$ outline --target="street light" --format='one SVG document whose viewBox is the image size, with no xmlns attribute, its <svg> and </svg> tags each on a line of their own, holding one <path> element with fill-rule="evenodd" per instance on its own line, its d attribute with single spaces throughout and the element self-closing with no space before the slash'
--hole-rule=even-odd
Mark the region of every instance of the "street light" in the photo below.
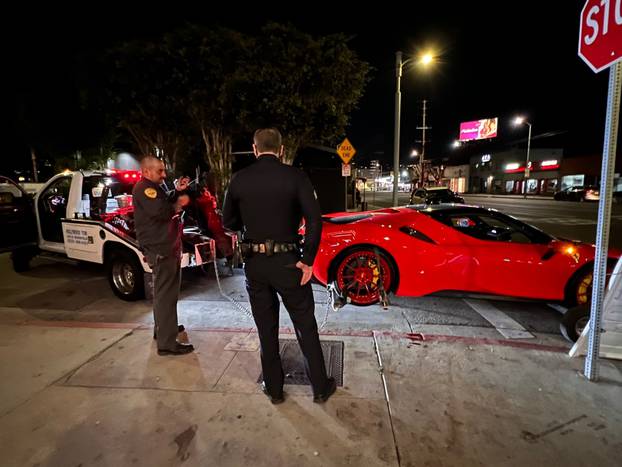
<svg viewBox="0 0 622 467">
<path fill-rule="evenodd" d="M 528 125 L 528 138 L 527 147 L 526 162 L 524 176 L 524 184 L 523 191 L 524 199 L 526 199 L 527 193 L 527 182 L 529 175 L 530 171 L 529 167 L 530 157 L 530 144 L 532 129 L 532 124 L 527 121 L 523 116 L 517 116 L 514 121 L 514 125 L 517 126 L 524 124 Z"/>
<path fill-rule="evenodd" d="M 407 64 L 417 59 L 419 57 L 411 57 L 402 62 L 402 51 L 396 51 L 396 83 L 395 106 L 394 142 L 394 165 L 393 170 L 394 174 L 393 193 L 392 202 L 394 207 L 398 205 L 398 199 L 399 165 L 400 137 L 401 100 L 401 80 L 403 67 Z M 430 53 L 426 53 L 420 57 L 420 61 L 425 67 L 434 61 L 434 55 Z M 423 168 L 423 155 L 422 153 L 420 163 Z"/>
</svg>

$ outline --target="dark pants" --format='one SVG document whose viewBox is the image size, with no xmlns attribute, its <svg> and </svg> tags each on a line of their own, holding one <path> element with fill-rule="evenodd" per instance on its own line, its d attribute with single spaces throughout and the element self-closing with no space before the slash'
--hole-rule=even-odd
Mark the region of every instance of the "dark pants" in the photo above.
<svg viewBox="0 0 622 467">
<path fill-rule="evenodd" d="M 146 252 L 146 256 L 149 264 L 153 272 L 153 301 L 154 323 L 157 336 L 157 347 L 162 350 L 166 349 L 170 350 L 175 348 L 177 340 L 178 330 L 177 304 L 180 288 L 181 280 L 180 257 L 178 254 L 162 255 L 150 252 Z"/>
<path fill-rule="evenodd" d="M 261 361 L 264 381 L 270 395 L 277 397 L 281 395 L 284 382 L 284 376 L 281 364 L 278 336 L 279 328 L 279 300 L 277 294 L 280 295 L 294 325 L 297 339 L 303 354 L 306 372 L 313 388 L 314 394 L 324 393 L 327 383 L 327 376 L 314 313 L 315 304 L 310 283 L 300 287 L 302 271 L 294 266 L 299 259 L 294 253 L 279 253 L 269 257 L 264 254 L 257 254 L 245 260 L 246 285 L 255 322 L 257 326 L 261 348 Z"/>
</svg>

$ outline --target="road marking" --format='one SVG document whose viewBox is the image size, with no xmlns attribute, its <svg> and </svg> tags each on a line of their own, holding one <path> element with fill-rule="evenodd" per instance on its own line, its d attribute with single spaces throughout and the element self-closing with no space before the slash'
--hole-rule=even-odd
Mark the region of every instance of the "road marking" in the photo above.
<svg viewBox="0 0 622 467">
<path fill-rule="evenodd" d="M 491 303 L 485 300 L 477 300 L 463 299 L 467 304 L 495 327 L 498 332 L 508 339 L 517 339 L 534 338 L 534 335 L 530 333 L 519 323 L 500 310 Z"/>
<path fill-rule="evenodd" d="M 551 303 L 547 303 L 548 306 L 553 309 L 557 311 L 562 314 L 565 314 L 567 311 L 569 309 L 559 304 Z"/>
</svg>

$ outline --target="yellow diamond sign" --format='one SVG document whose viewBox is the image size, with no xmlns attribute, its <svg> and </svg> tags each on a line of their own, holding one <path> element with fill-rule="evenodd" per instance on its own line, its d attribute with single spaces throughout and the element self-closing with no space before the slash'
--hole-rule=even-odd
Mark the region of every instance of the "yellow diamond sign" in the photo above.
<svg viewBox="0 0 622 467">
<path fill-rule="evenodd" d="M 346 137 L 341 144 L 337 148 L 337 153 L 341 158 L 344 164 L 348 164 L 357 151 L 355 149 Z"/>
</svg>

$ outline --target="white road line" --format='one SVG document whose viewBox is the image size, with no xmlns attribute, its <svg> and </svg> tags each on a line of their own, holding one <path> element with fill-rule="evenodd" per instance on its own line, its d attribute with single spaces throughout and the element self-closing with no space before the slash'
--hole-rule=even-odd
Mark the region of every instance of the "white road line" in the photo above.
<svg viewBox="0 0 622 467">
<path fill-rule="evenodd" d="M 567 311 L 569 309 L 559 304 L 551 303 L 547 303 L 548 306 L 553 309 L 557 311 L 562 314 L 565 314 Z"/>
<path fill-rule="evenodd" d="M 530 333 L 519 323 L 504 313 L 489 302 L 485 300 L 479 300 L 463 299 L 467 304 L 495 327 L 498 332 L 508 339 L 517 339 L 534 338 L 534 335 Z"/>
</svg>

